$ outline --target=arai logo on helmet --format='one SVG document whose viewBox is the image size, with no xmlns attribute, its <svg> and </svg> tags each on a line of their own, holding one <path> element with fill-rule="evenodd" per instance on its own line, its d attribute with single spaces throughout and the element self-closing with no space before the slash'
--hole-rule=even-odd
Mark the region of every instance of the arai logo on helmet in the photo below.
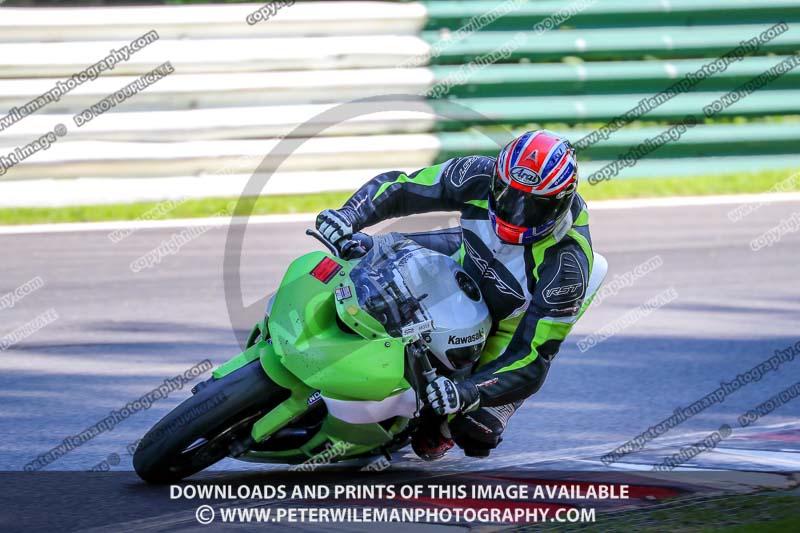
<svg viewBox="0 0 800 533">
<path fill-rule="evenodd" d="M 541 178 L 538 173 L 528 168 L 520 166 L 516 166 L 511 169 L 510 174 L 513 179 L 522 185 L 531 186 L 535 186 L 541 184 Z"/>
</svg>

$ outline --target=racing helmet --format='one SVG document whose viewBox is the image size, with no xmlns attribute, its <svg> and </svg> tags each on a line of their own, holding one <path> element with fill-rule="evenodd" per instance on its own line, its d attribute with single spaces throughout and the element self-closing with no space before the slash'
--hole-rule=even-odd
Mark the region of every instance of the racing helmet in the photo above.
<svg viewBox="0 0 800 533">
<path fill-rule="evenodd" d="M 559 221 L 563 219 L 569 211 L 577 189 L 578 179 L 575 150 L 568 140 L 548 130 L 538 130 L 525 133 L 507 145 L 500 153 L 496 161 L 489 196 L 489 216 L 496 233 L 505 242 L 516 244 L 528 244 L 539 240 L 551 234 Z"/>
</svg>

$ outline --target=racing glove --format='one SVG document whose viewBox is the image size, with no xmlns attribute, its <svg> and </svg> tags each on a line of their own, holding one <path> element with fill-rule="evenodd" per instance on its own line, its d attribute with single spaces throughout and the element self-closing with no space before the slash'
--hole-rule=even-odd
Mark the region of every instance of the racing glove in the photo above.
<svg viewBox="0 0 800 533">
<path fill-rule="evenodd" d="M 326 209 L 317 216 L 316 222 L 316 226 L 321 235 L 329 242 L 335 246 L 342 240 L 352 238 L 353 230 L 353 217 L 349 209 L 344 208 L 339 210 Z"/>
<path fill-rule="evenodd" d="M 456 383 L 445 377 L 438 377 L 425 388 L 429 403 L 436 413 L 440 415 L 446 415 L 464 412 L 468 412 L 478 408 L 480 399 L 477 387 L 471 382 Z"/>
</svg>

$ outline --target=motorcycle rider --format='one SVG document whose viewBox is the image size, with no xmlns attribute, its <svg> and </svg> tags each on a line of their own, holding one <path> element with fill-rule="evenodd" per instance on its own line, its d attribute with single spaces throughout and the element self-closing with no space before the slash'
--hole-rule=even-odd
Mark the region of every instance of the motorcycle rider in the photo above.
<svg viewBox="0 0 800 533">
<path fill-rule="evenodd" d="M 368 181 L 338 210 L 324 210 L 317 218 L 317 229 L 334 246 L 348 241 L 353 233 L 388 218 L 432 211 L 461 211 L 460 228 L 405 235 L 422 245 L 454 257 L 478 284 L 494 321 L 476 371 L 469 378 L 457 383 L 441 375 L 425 390 L 431 405 L 440 417 L 434 422 L 422 423 L 411 439 L 415 452 L 424 459 L 441 458 L 456 442 L 468 456 L 485 457 L 498 445 L 509 419 L 525 399 L 538 391 L 560 346 L 579 317 L 593 263 L 593 256 L 586 204 L 577 192 L 578 172 L 574 148 L 565 138 L 546 130 L 528 131 L 507 145 L 496 158 L 481 156 L 458 157 L 410 174 L 399 171 L 385 172 Z M 447 414 L 450 423 L 441 423 Z"/>
</svg>

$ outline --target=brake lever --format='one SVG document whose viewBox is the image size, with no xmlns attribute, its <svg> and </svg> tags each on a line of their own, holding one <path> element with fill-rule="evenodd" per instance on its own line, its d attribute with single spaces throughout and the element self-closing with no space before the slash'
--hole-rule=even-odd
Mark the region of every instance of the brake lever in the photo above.
<svg viewBox="0 0 800 533">
<path fill-rule="evenodd" d="M 320 242 L 336 257 L 341 257 L 339 250 L 319 233 L 311 229 L 307 229 L 305 234 L 313 237 Z"/>
</svg>

